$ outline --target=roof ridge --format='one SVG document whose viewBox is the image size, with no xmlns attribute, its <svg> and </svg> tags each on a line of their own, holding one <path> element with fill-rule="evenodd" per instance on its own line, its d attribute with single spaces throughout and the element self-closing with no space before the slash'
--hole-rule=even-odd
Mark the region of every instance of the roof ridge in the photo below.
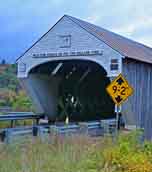
<svg viewBox="0 0 152 172">
<path fill-rule="evenodd" d="M 108 30 L 99 26 L 88 22 L 68 15 L 66 15 L 67 17 L 84 29 L 106 44 L 110 47 L 124 56 L 149 63 L 152 63 L 152 48 L 148 46 L 126 37 Z"/>
<path fill-rule="evenodd" d="M 94 24 L 88 22 L 66 14 L 64 14 L 51 28 L 28 49 L 16 60 L 16 62 L 23 56 L 33 47 L 46 35 L 50 32 L 53 27 L 57 24 L 65 17 L 69 19 L 75 23 L 80 27 L 87 31 L 87 32 L 91 34 L 101 41 L 105 43 L 105 44 L 121 54 L 126 57 L 128 57 L 136 60 L 143 61 L 148 63 L 152 63 L 152 48 L 143 44 L 128 38 L 127 38 L 124 36 L 118 34 L 106 29 Z"/>
<path fill-rule="evenodd" d="M 118 33 L 116 33 L 108 29 L 106 29 L 100 26 L 93 23 L 88 22 L 88 21 L 77 18 L 69 15 L 65 15 L 66 17 L 70 17 L 72 20 L 72 18 L 82 22 L 84 22 L 90 25 L 94 25 L 92 26 L 98 27 L 103 30 L 106 31 L 107 31 L 113 34 L 121 37 L 133 42 L 141 45 L 147 48 L 152 49 L 152 47 L 151 47 L 139 42 L 127 37 L 122 35 Z"/>
<path fill-rule="evenodd" d="M 95 27 L 99 27 L 99 28 L 104 30 L 107 31 L 109 30 L 105 30 L 105 29 L 101 27 L 88 22 L 74 17 L 68 15 L 64 15 L 73 21 L 75 23 L 87 31 L 88 32 L 95 36 L 97 38 L 101 41 L 103 42 L 110 47 L 121 54 L 123 55 L 125 54 L 121 53 L 117 50 L 112 47 L 104 41 L 98 37 L 98 36 L 87 30 L 85 29 L 87 28 L 84 28 L 81 24 L 76 22 L 75 20 L 77 20 L 81 22 L 84 22 L 90 25 L 94 25 Z M 100 34 L 99 36 L 101 36 Z"/>
</svg>

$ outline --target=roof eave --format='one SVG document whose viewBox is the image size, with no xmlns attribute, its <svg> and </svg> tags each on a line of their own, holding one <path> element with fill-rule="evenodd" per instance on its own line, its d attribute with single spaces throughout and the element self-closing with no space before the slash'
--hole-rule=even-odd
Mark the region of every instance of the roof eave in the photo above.
<svg viewBox="0 0 152 172">
<path fill-rule="evenodd" d="M 21 58 L 32 48 L 45 36 L 55 27 L 57 23 L 59 23 L 63 18 L 64 17 L 68 15 L 63 15 L 50 29 L 44 34 L 35 42 L 22 54 L 16 59 L 15 63 L 18 63 L 19 59 Z"/>
</svg>

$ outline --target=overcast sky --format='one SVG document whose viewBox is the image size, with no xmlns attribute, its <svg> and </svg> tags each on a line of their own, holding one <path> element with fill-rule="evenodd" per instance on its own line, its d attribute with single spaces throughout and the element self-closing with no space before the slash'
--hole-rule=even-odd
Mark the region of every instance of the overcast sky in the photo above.
<svg viewBox="0 0 152 172">
<path fill-rule="evenodd" d="M 0 5 L 0 58 L 5 58 L 8 60 L 13 60 L 19 56 L 22 53 L 33 43 L 40 37 L 61 17 L 65 14 L 67 14 L 78 18 L 83 19 L 120 34 L 145 44 L 152 47 L 152 0 L 1 0 Z"/>
</svg>

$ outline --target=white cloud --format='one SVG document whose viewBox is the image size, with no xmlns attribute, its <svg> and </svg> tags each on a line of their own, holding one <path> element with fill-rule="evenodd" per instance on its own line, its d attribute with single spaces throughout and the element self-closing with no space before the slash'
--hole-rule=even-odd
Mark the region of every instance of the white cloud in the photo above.
<svg viewBox="0 0 152 172">
<path fill-rule="evenodd" d="M 126 0 L 128 1 L 117 0 L 113 1 L 109 0 L 90 0 L 90 13 L 86 19 L 89 21 L 107 29 L 111 30 L 119 34 L 121 34 L 132 39 L 139 41 L 146 44 L 150 46 L 152 46 L 152 34 L 147 30 L 152 30 L 152 1 L 150 0 L 138 1 L 140 0 Z"/>
<path fill-rule="evenodd" d="M 0 41 L 4 43 L 1 46 L 0 51 L 1 55 L 11 56 L 16 56 L 17 52 L 19 54 L 26 47 L 39 38 L 43 34 L 64 14 L 68 14 L 74 16 L 81 19 L 85 19 L 90 22 L 94 23 L 100 26 L 123 35 L 130 38 L 141 42 L 152 47 L 152 0 L 78 0 L 74 1 L 70 0 L 11 0 L 6 0 L 1 2 L 0 7 L 0 18 L 1 24 Z"/>
<path fill-rule="evenodd" d="M 147 28 L 152 28 L 152 21 L 151 16 L 143 16 L 136 19 L 137 20 L 132 21 L 129 23 L 124 24 L 124 26 L 122 22 L 122 26 L 118 27 L 120 28 L 115 27 L 117 28 L 113 28 L 113 31 L 117 32 L 121 34 L 125 34 L 129 36 L 133 35 L 137 30 L 141 30 Z"/>
<path fill-rule="evenodd" d="M 145 36 L 146 37 L 142 36 L 144 37 L 138 37 L 136 40 L 141 43 L 142 43 L 152 48 L 152 41 L 151 37 Z"/>
</svg>

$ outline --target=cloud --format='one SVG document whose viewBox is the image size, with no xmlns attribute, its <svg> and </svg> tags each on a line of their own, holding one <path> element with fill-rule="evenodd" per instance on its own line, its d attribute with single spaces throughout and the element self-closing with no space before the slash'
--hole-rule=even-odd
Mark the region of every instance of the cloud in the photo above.
<svg viewBox="0 0 152 172">
<path fill-rule="evenodd" d="M 152 34 L 148 31 L 152 30 L 152 17 L 151 19 L 152 13 L 152 1 L 150 0 L 146 0 L 142 1 L 134 0 L 129 0 L 125 1 L 119 0 L 112 1 L 108 0 L 90 0 L 90 9 L 91 13 L 89 15 L 86 19 L 91 21 L 96 24 L 99 25 L 119 34 L 121 34 L 135 40 L 140 40 L 140 42 L 147 44 L 152 47 Z"/>
<path fill-rule="evenodd" d="M 80 17 L 80 18 L 88 12 L 87 8 L 86 8 L 87 0 L 85 0 L 79 5 L 81 3 L 74 3 L 74 2 L 70 0 L 64 1 L 66 0 L 44 0 L 42 3 L 42 0 L 6 0 L 2 2 L 1 1 L 0 10 L 0 20 L 1 26 L 0 39 L 0 43 L 3 42 L 3 44 L 1 44 L 0 51 L 0 56 L 6 57 L 8 60 L 8 57 L 14 59 L 16 58 L 30 46 L 39 38 L 46 32 L 55 24 L 57 20 L 65 14 L 69 14 Z M 84 8 L 87 10 L 84 11 Z"/>
<path fill-rule="evenodd" d="M 137 18 L 138 19 L 131 21 L 133 22 L 122 24 L 119 28 L 115 27 L 117 28 L 113 28 L 114 31 L 119 33 L 121 34 L 125 34 L 129 36 L 135 35 L 138 36 L 142 35 L 144 33 L 145 35 L 145 31 L 150 29 L 151 31 L 152 27 L 152 23 L 151 16 L 144 16 Z"/>
<path fill-rule="evenodd" d="M 0 56 L 8 57 L 12 58 L 16 58 L 23 52 L 52 26 L 64 14 L 68 14 L 88 21 L 110 30 L 146 44 L 152 47 L 152 36 L 151 32 L 152 28 L 152 18 L 151 20 L 152 12 L 151 8 L 152 6 L 152 1 L 150 0 L 138 1 L 140 0 L 125 0 L 127 1 L 119 0 L 79 0 L 75 1 L 67 0 L 44 0 L 42 3 L 42 0 L 6 0 L 1 2 L 0 9 L 0 21 L 1 25 L 0 40 L 1 45 L 0 50 Z"/>
</svg>

